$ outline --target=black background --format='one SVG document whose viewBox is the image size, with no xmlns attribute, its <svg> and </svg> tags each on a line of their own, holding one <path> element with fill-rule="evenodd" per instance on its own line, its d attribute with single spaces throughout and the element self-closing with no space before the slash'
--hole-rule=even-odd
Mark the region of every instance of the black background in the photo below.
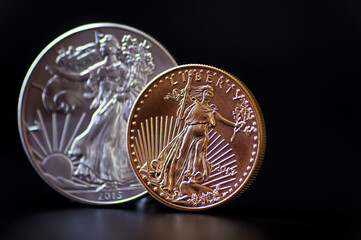
<svg viewBox="0 0 361 240">
<path fill-rule="evenodd" d="M 214 239 L 222 238 L 259 239 L 361 239 L 361 166 L 359 153 L 360 145 L 360 96 L 359 92 L 361 40 L 361 1 L 329 1 L 325 2 L 285 1 L 227 1 L 211 2 L 189 1 L 182 2 L 118 1 L 79 2 L 75 1 L 1 1 L 0 3 L 1 122 L 0 225 L 1 233 L 5 238 L 64 239 L 81 238 L 116 239 L 141 237 L 172 239 L 179 239 L 196 237 Z M 17 124 L 17 104 L 22 82 L 31 64 L 44 47 L 64 32 L 81 25 L 97 22 L 115 22 L 135 27 L 151 35 L 166 47 L 179 64 L 198 63 L 211 65 L 226 70 L 241 79 L 251 90 L 258 100 L 264 115 L 267 132 L 267 148 L 262 168 L 254 182 L 244 194 L 232 202 L 209 211 L 198 213 L 185 213 L 167 208 L 149 197 L 126 204 L 103 207 L 88 206 L 69 200 L 56 192 L 42 181 L 30 164 L 21 145 Z"/>
</svg>

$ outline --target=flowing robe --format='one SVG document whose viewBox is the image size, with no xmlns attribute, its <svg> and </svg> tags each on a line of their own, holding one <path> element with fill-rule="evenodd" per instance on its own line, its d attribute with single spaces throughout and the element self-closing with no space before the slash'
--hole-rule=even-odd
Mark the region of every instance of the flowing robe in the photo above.
<svg viewBox="0 0 361 240">
<path fill-rule="evenodd" d="M 195 183 L 202 183 L 209 177 L 212 165 L 208 162 L 206 157 L 209 138 L 209 127 L 215 127 L 215 119 L 214 117 L 215 107 L 196 101 L 186 109 L 184 114 L 185 120 L 185 127 L 160 153 L 156 161 L 160 164 L 160 169 L 158 172 L 158 178 L 157 178 L 161 185 L 170 191 L 179 188 L 179 184 L 187 177 L 191 178 Z"/>
<path fill-rule="evenodd" d="M 74 140 L 68 153 L 71 155 L 80 157 L 80 163 L 78 168 L 74 174 L 85 177 L 87 181 L 94 182 L 110 181 L 123 182 L 134 178 L 131 169 L 127 154 L 126 143 L 126 132 L 127 118 L 131 107 L 135 99 L 136 93 L 130 94 L 131 91 L 140 91 L 134 88 L 129 91 L 123 91 L 128 83 L 122 79 L 119 80 L 119 66 L 110 66 L 98 72 L 98 75 L 101 79 L 100 83 L 102 92 L 100 98 L 99 105 L 93 115 L 87 129 Z"/>
</svg>

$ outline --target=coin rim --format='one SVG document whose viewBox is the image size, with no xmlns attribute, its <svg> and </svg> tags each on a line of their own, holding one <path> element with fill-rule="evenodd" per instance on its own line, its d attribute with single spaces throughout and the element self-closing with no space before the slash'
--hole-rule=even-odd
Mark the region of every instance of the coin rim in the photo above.
<svg viewBox="0 0 361 240">
<path fill-rule="evenodd" d="M 239 79 L 233 75 L 219 68 L 204 64 L 185 64 L 183 65 L 179 65 L 169 69 L 159 74 L 150 81 L 143 89 L 136 99 L 134 104 L 131 109 L 128 121 L 127 130 L 127 135 L 128 155 L 134 172 L 136 176 L 145 189 L 150 193 L 150 195 L 160 202 L 168 206 L 178 210 L 197 211 L 203 210 L 210 209 L 229 202 L 232 201 L 244 193 L 252 183 L 258 173 L 263 162 L 264 155 L 266 146 L 266 129 L 264 120 L 262 112 L 260 107 L 256 99 L 252 93 L 244 83 Z M 235 192 L 225 200 L 215 203 L 211 205 L 194 207 L 181 206 L 167 201 L 156 194 L 146 185 L 138 174 L 138 172 L 131 157 L 130 136 L 130 130 L 131 125 L 130 120 L 134 115 L 134 109 L 138 101 L 151 85 L 157 81 L 162 77 L 173 71 L 182 69 L 187 68 L 197 68 L 195 67 L 205 68 L 209 68 L 220 72 L 234 79 L 247 94 L 253 105 L 258 118 L 260 136 L 259 148 L 257 152 L 257 156 L 255 158 L 255 163 L 247 177 L 241 185 L 236 192 Z"/>
<path fill-rule="evenodd" d="M 128 31 L 133 32 L 140 35 L 161 49 L 170 59 L 177 67 L 178 64 L 172 56 L 160 43 L 152 37 L 142 31 L 132 27 L 125 25 L 116 23 L 104 22 L 100 22 L 98 23 L 92 23 L 79 26 L 68 31 L 62 34 L 56 38 L 45 47 L 35 59 L 28 70 L 23 82 L 20 92 L 18 104 L 18 128 L 21 141 L 26 154 L 28 159 L 38 174 L 45 182 L 48 185 L 54 189 L 62 195 L 75 201 L 92 205 L 108 205 L 127 202 L 138 198 L 145 195 L 148 192 L 146 191 L 131 197 L 115 201 L 101 202 L 97 202 L 93 200 L 89 200 L 78 197 L 64 191 L 65 190 L 49 182 L 44 176 L 42 172 L 38 168 L 33 160 L 30 155 L 27 144 L 25 140 L 25 131 L 24 127 L 22 123 L 23 113 L 23 109 L 24 93 L 27 87 L 29 79 L 34 70 L 39 62 L 44 56 L 49 51 L 57 44 L 61 41 L 70 36 L 76 33 L 92 29 L 101 28 L 114 28 Z"/>
</svg>

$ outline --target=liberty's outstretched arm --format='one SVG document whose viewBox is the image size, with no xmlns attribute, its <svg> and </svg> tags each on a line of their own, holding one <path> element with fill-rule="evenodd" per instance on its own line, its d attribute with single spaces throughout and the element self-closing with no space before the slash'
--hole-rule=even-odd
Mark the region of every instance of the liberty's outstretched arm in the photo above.
<svg viewBox="0 0 361 240">
<path fill-rule="evenodd" d="M 55 66 L 51 67 L 47 66 L 47 70 L 53 74 L 57 74 L 62 77 L 64 77 L 70 80 L 77 81 L 83 81 L 88 79 L 92 74 L 98 70 L 98 68 L 105 64 L 107 61 L 107 56 L 105 59 L 87 68 L 86 70 L 79 72 L 72 71 L 67 69 L 68 70 L 61 68 L 63 67 Z"/>
<path fill-rule="evenodd" d="M 234 122 L 233 122 L 225 118 L 219 113 L 216 110 L 215 114 L 215 118 L 224 124 L 228 126 L 233 127 L 238 123 Z"/>
</svg>

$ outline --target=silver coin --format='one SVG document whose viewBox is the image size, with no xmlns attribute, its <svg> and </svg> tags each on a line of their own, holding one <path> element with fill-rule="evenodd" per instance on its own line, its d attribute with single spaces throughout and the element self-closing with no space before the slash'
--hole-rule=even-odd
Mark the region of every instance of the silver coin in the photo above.
<svg viewBox="0 0 361 240">
<path fill-rule="evenodd" d="M 133 172 L 128 159 L 126 144 L 126 125 L 129 113 L 135 99 L 146 83 L 159 73 L 176 65 L 175 61 L 165 48 L 148 35 L 136 29 L 123 25 L 107 23 L 99 23 L 78 27 L 58 37 L 43 50 L 31 66 L 25 78 L 20 95 L 18 110 L 18 120 L 21 139 L 27 155 L 35 169 L 44 180 L 57 191 L 70 198 L 84 203 L 99 204 L 121 203 L 138 197 L 146 193 L 145 189 L 139 184 Z"/>
</svg>

